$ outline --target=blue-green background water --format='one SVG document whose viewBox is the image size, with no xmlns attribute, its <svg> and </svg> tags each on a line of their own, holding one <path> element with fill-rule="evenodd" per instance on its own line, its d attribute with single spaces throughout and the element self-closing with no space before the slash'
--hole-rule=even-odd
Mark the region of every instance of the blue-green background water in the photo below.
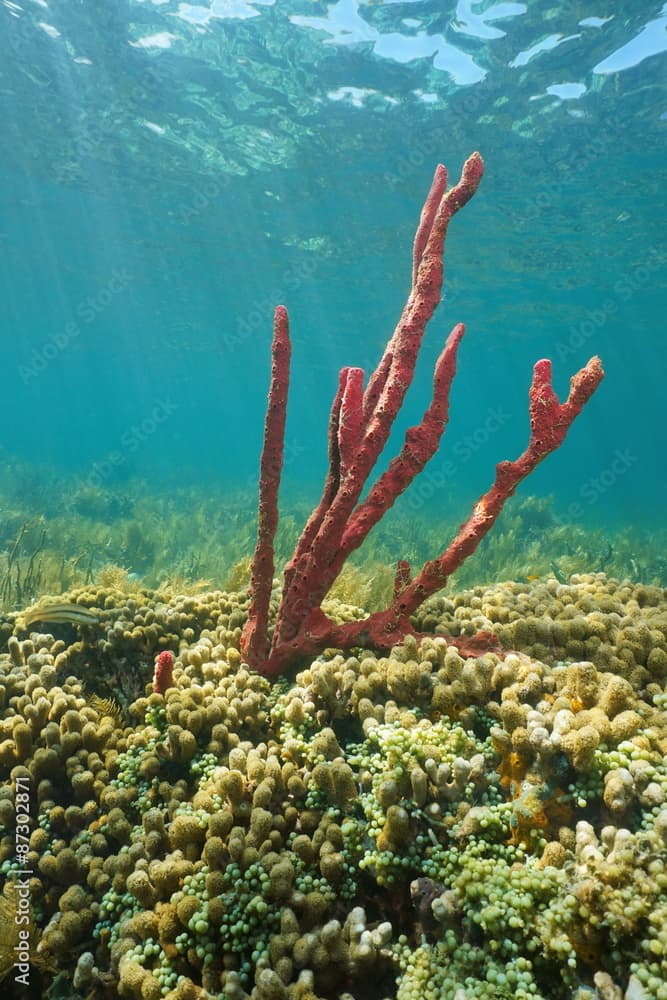
<svg viewBox="0 0 667 1000">
<path fill-rule="evenodd" d="M 478 194 L 453 222 L 448 240 L 445 298 L 431 326 L 397 437 L 422 414 L 429 397 L 433 362 L 453 322 L 466 322 L 447 435 L 425 478 L 404 501 L 406 511 L 439 511 L 455 497 L 459 519 L 491 480 L 496 461 L 517 456 L 527 440 L 527 392 L 534 360 L 552 357 L 557 391 L 564 395 L 570 375 L 594 353 L 601 354 L 608 376 L 561 449 L 538 469 L 522 492 L 553 496 L 568 519 L 600 526 L 664 530 L 667 493 L 665 450 L 665 132 L 667 128 L 667 8 L 651 2 L 397 3 L 226 0 L 78 3 L 67 0 L 0 2 L 0 320 L 3 377 L 0 452 L 5 476 L 34 465 L 110 488 L 142 478 L 156 491 L 194 485 L 214 496 L 255 482 L 266 395 L 273 306 L 282 301 L 290 311 L 294 346 L 285 474 L 285 492 L 314 499 L 326 463 L 326 423 L 340 365 L 373 369 L 409 291 L 412 237 L 436 162 L 445 162 L 454 179 L 471 150 L 481 150 L 487 170 Z"/>
</svg>

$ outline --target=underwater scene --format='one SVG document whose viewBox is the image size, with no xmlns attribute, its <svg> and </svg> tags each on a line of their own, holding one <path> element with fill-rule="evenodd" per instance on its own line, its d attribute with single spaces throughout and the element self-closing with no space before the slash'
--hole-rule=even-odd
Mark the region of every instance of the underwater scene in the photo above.
<svg viewBox="0 0 667 1000">
<path fill-rule="evenodd" d="M 667 1000 L 667 469 L 665 435 L 667 275 L 667 6 L 647 0 L 120 0 L 0 0 L 0 326 L 4 419 L 0 428 L 0 1000 Z"/>
</svg>

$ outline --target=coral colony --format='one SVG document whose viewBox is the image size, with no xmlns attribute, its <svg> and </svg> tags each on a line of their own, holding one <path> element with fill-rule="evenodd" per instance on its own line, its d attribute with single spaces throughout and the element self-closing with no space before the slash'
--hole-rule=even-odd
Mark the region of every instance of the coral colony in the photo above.
<svg viewBox="0 0 667 1000">
<path fill-rule="evenodd" d="M 425 329 L 440 300 L 444 269 L 444 244 L 450 219 L 475 195 L 483 173 L 483 158 L 475 151 L 464 164 L 459 182 L 447 191 L 447 171 L 441 164 L 437 167 L 414 240 L 412 286 L 403 313 L 379 363 L 364 389 L 362 369 L 350 367 L 342 368 L 329 422 L 329 468 L 320 502 L 312 514 L 285 569 L 282 595 L 271 642 L 268 633 L 269 609 L 274 573 L 274 538 L 278 523 L 278 494 L 282 465 L 290 360 L 288 314 L 282 305 L 275 310 L 271 376 L 260 475 L 258 538 L 252 566 L 250 611 L 241 646 L 248 663 L 269 678 L 280 674 L 295 658 L 315 655 L 328 646 L 344 649 L 357 646 L 387 649 L 411 632 L 410 616 L 427 598 L 445 586 L 449 576 L 472 554 L 493 525 L 508 498 L 541 460 L 561 445 L 573 421 L 605 375 L 599 358 L 594 357 L 572 378 L 568 399 L 561 405 L 552 389 L 550 360 L 536 362 L 528 399 L 531 430 L 528 447 L 517 460 L 498 463 L 494 484 L 476 503 L 472 512 L 444 552 L 412 578 L 406 561 L 398 563 L 393 600 L 389 607 L 355 623 L 336 624 L 325 615 L 320 606 L 347 559 L 435 454 L 448 420 L 449 393 L 456 370 L 457 350 L 464 333 L 463 323 L 455 325 L 436 363 L 432 400 L 419 425 L 408 429 L 402 450 L 373 485 L 364 501 L 359 501 L 372 470 L 386 444 L 411 382 Z"/>
</svg>

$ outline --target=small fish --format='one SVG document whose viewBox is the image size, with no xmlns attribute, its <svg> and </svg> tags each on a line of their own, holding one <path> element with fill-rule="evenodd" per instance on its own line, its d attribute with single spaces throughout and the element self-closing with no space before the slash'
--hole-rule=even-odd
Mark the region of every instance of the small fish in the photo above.
<svg viewBox="0 0 667 1000">
<path fill-rule="evenodd" d="M 99 617 L 87 608 L 76 603 L 55 602 L 35 605 L 25 610 L 22 614 L 25 625 L 28 626 L 36 622 L 53 623 L 64 623 L 84 625 L 93 625 L 99 623 Z"/>
<path fill-rule="evenodd" d="M 540 574 L 527 574 L 526 576 L 526 580 L 530 582 L 533 582 L 538 580 L 542 577 L 541 576 Z"/>
</svg>

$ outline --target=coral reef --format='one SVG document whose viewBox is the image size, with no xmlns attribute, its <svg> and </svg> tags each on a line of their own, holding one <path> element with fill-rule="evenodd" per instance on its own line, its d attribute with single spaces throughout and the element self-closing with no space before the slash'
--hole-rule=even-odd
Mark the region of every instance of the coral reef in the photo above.
<svg viewBox="0 0 667 1000">
<path fill-rule="evenodd" d="M 270 683 L 247 668 L 239 649 L 249 601 L 244 591 L 191 594 L 89 587 L 66 594 L 62 601 L 91 610 L 96 624 L 52 623 L 47 634 L 28 627 L 20 613 L 9 617 L 0 636 L 0 859 L 6 912 L 29 912 L 29 976 L 33 989 L 50 998 L 166 1000 L 383 1000 L 508 998 L 666 1000 L 667 988 L 667 592 L 592 573 L 560 582 L 508 583 L 430 599 L 413 620 L 423 639 L 408 637 L 387 654 L 326 650 L 291 682 Z M 446 637 L 472 634 L 493 628 L 506 651 L 466 658 Z M 363 609 L 331 600 L 324 609 L 338 623 L 361 618 Z M 153 691 L 153 664 L 165 652 L 171 675 Z M 18 972 L 5 941 L 0 967 L 8 985 Z"/>
</svg>

